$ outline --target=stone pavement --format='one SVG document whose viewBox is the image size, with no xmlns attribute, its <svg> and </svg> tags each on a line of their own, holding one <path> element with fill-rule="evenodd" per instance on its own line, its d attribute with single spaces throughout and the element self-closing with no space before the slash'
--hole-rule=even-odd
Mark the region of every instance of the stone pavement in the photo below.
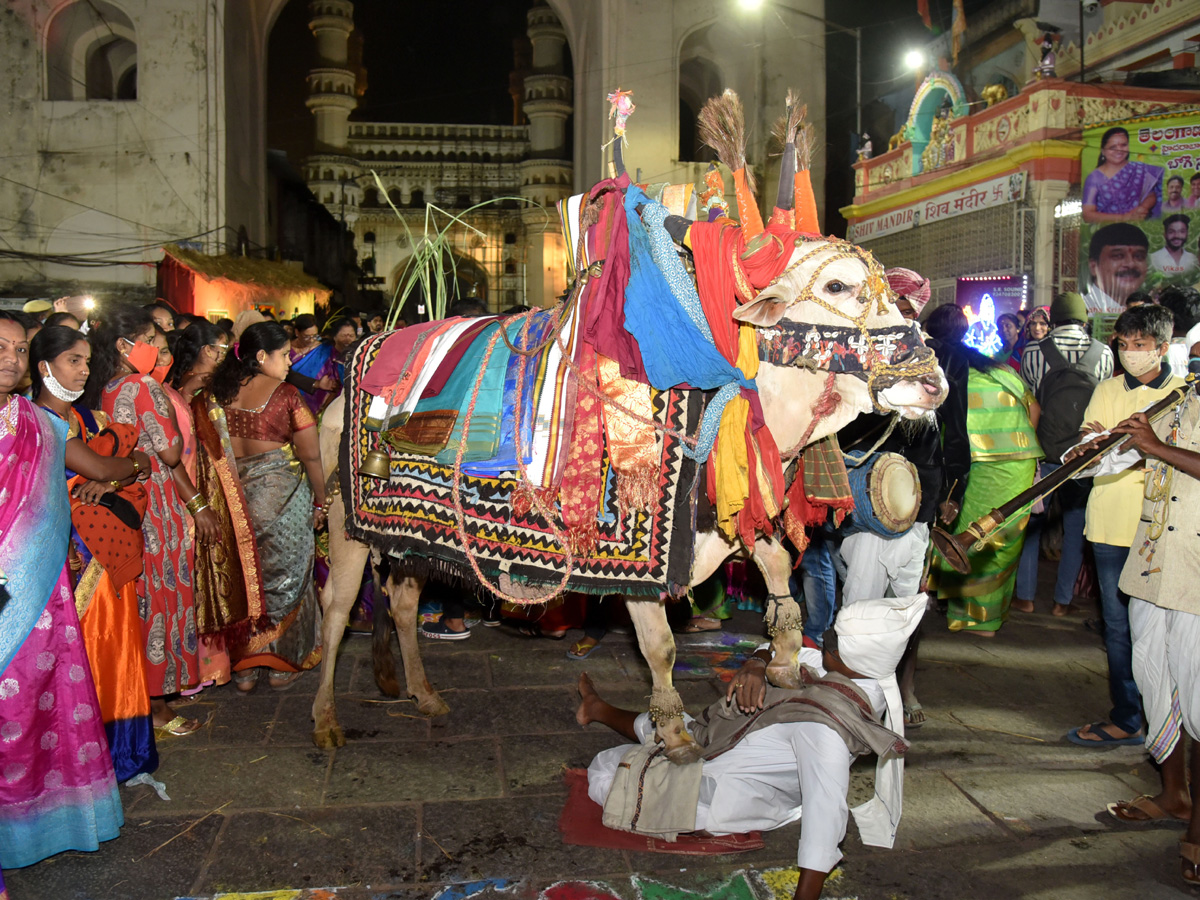
<svg viewBox="0 0 1200 900">
<path fill-rule="evenodd" d="M 147 787 L 122 788 L 127 820 L 121 836 L 94 853 L 65 853 L 23 870 L 4 872 L 12 900 L 154 900 L 263 892 L 273 900 L 398 898 L 450 900 L 499 896 L 545 900 L 700 900 L 788 900 L 799 825 L 766 834 L 760 852 L 705 858 L 624 852 L 562 845 L 556 825 L 564 800 L 563 766 L 585 766 L 595 752 L 617 741 L 602 726 L 577 727 L 573 684 L 586 668 L 605 697 L 643 709 L 649 693 L 648 673 L 631 636 L 610 634 L 586 663 L 566 660 L 567 642 L 522 639 L 512 629 L 475 628 L 468 642 L 423 642 L 428 673 L 451 707 L 449 716 L 426 721 L 406 702 L 384 702 L 372 683 L 368 639 L 346 640 L 337 677 L 339 712 L 350 743 L 335 752 L 318 751 L 310 742 L 310 706 L 317 676 L 309 673 L 291 692 L 238 696 L 231 686 L 203 693 L 187 712 L 209 720 L 201 733 L 161 743 L 160 778 L 172 799 L 166 803 Z M 929 624 L 917 687 L 931 720 L 914 735 L 908 761 L 904 816 L 895 850 L 864 849 L 851 822 L 840 876 L 830 881 L 825 897 L 894 900 L 1169 898 L 1193 896 L 1180 881 L 1176 849 L 1182 826 L 1124 828 L 1099 812 L 1107 802 L 1153 788 L 1156 779 L 1140 748 L 1083 749 L 1063 740 L 1067 728 L 1102 718 L 1108 708 L 1104 656 L 1099 640 L 1082 627 L 1082 617 L 1015 616 L 993 640 L 947 633 L 936 617 Z M 695 711 L 724 689 L 720 676 L 751 646 L 760 623 L 748 613 L 738 613 L 725 632 L 680 637 L 679 690 Z M 868 795 L 874 765 L 859 761 L 852 783 L 852 805 Z"/>
</svg>

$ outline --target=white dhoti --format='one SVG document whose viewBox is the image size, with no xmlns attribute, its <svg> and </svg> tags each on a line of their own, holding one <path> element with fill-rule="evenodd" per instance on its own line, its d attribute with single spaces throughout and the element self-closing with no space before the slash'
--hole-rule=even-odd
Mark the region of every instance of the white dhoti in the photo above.
<svg viewBox="0 0 1200 900">
<path fill-rule="evenodd" d="M 1135 680 L 1141 693 L 1147 720 L 1146 749 L 1160 765 L 1177 746 L 1181 728 L 1195 739 L 1200 738 L 1200 615 L 1160 607 L 1135 597 L 1130 597 L 1129 611 L 1132 646 L 1132 667 Z"/>
</svg>

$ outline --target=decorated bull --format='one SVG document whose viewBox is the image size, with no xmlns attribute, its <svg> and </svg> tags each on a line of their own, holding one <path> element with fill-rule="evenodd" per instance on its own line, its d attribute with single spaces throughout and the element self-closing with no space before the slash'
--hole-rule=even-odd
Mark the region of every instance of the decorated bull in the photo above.
<svg viewBox="0 0 1200 900">
<path fill-rule="evenodd" d="M 746 175 L 741 105 L 729 91 L 701 114 L 702 133 L 734 175 L 741 225 L 721 214 L 719 175 L 711 170 L 692 217 L 673 213 L 626 177 L 615 145 L 616 176 L 561 204 L 566 233 L 575 252 L 576 278 L 567 298 L 555 308 L 503 318 L 440 320 L 365 340 L 348 364 L 345 393 L 326 412 L 321 431 L 322 458 L 339 475 L 329 521 L 347 524 L 330 530 L 331 577 L 325 588 L 323 679 L 312 710 L 318 747 L 344 744 L 332 700 L 336 654 L 371 546 L 389 556 L 391 575 L 386 586 L 400 641 L 408 693 L 426 716 L 449 711 L 424 674 L 416 635 L 417 602 L 426 576 L 448 577 L 517 604 L 542 603 L 565 590 L 624 595 L 653 680 L 650 711 L 670 759 L 681 763 L 697 756 L 672 679 L 675 648 L 662 601 L 708 579 L 731 554 L 749 555 L 761 569 L 770 596 L 765 617 L 776 655 L 767 675 L 775 684 L 788 685 L 801 641 L 802 613 L 787 588 L 792 562 L 783 534 L 803 552 L 806 527 L 853 508 L 835 432 L 865 411 L 889 412 L 911 420 L 927 417 L 945 397 L 946 383 L 918 329 L 900 315 L 883 269 L 870 253 L 842 240 L 820 237 L 809 183 L 801 107 L 789 98 L 779 199 L 768 225 L 762 224 Z M 629 111 L 628 94 L 616 94 L 613 109 Z"/>
</svg>

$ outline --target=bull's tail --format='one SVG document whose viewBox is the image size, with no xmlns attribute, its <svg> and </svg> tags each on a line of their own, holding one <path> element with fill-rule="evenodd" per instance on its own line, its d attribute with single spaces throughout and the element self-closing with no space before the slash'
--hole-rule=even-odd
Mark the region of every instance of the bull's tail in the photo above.
<svg viewBox="0 0 1200 900">
<path fill-rule="evenodd" d="M 383 589 L 382 585 L 387 582 L 390 575 L 388 562 L 385 558 L 379 565 L 372 567 L 375 589 L 375 600 L 373 612 L 373 623 L 372 659 L 374 680 L 381 693 L 388 697 L 399 698 L 401 694 L 392 649 L 392 639 L 395 626 L 391 617 L 389 596 Z"/>
</svg>

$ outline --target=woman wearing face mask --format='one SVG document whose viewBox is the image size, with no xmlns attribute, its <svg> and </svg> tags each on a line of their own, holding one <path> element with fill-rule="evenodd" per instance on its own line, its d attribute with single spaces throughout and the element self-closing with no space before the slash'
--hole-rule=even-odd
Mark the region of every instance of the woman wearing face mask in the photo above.
<svg viewBox="0 0 1200 900">
<path fill-rule="evenodd" d="M 183 466 L 183 438 L 169 398 L 151 374 L 159 362 L 159 351 L 154 347 L 155 329 L 148 312 L 138 309 L 121 309 L 110 314 L 93 333 L 91 370 L 83 399 L 88 408 L 100 407 L 115 422 L 137 426 L 139 433 L 138 447 L 151 457 L 151 473 L 146 485 L 150 500 L 142 527 L 145 544 L 144 571 L 137 585 L 154 725 L 158 736 L 191 734 L 201 725 L 176 714 L 165 698 L 199 683 L 198 648 L 192 581 L 192 540 L 188 526 L 189 515 L 194 524 L 196 541 L 219 540 L 218 521 Z"/>
<path fill-rule="evenodd" d="M 198 321 L 173 342 L 174 361 L 165 385 L 186 408 L 179 418 L 195 424 L 195 486 L 206 498 L 220 521 L 221 541 L 199 543 L 195 548 L 194 576 L 197 628 L 200 635 L 200 670 L 202 683 L 227 684 L 232 676 L 227 640 L 247 635 L 253 620 L 265 615 L 264 600 L 261 578 L 256 565 L 243 566 L 243 558 L 255 559 L 257 551 L 223 410 L 207 389 L 217 368 L 233 345 L 232 336 L 210 322 Z"/>
<path fill-rule="evenodd" d="M 138 434 L 133 426 L 109 423 L 104 413 L 73 405 L 82 395 L 89 372 L 91 348 L 84 335 L 73 329 L 54 325 L 41 330 L 31 343 L 30 369 L 35 402 L 52 417 L 67 423 L 66 474 L 74 499 L 69 560 L 76 584 L 75 599 L 116 776 L 122 783 L 139 774 L 155 771 L 158 762 L 146 685 L 136 581 L 143 564 L 143 542 L 140 524 L 146 505 L 146 493 L 138 478 L 149 475 L 151 463 L 146 454 L 136 448 Z"/>
<path fill-rule="evenodd" d="M 250 634 L 229 647 L 239 691 L 252 692 L 263 668 L 268 669 L 270 686 L 277 691 L 289 688 L 302 672 L 320 661 L 317 597 L 314 584 L 314 529 L 324 525 L 326 500 L 315 418 L 297 388 L 283 382 L 289 370 L 289 342 L 285 330 L 275 322 L 266 322 L 248 327 L 213 375 L 210 390 L 216 401 L 224 407 L 233 454 L 257 545 L 257 562 L 265 597 L 265 616 L 252 621 Z"/>
<path fill-rule="evenodd" d="M 100 842 L 117 838 L 124 818 L 112 761 L 105 749 L 104 731 L 71 586 L 67 557 L 70 529 L 70 506 L 63 476 L 67 423 L 38 410 L 32 402 L 14 393 L 17 385 L 28 373 L 29 345 L 23 325 L 6 312 L 0 310 L 0 494 L 8 499 L 0 504 L 0 569 L 8 578 L 0 595 L 0 792 L 0 868 L 20 868 L 65 850 L 96 850 Z"/>
</svg>

